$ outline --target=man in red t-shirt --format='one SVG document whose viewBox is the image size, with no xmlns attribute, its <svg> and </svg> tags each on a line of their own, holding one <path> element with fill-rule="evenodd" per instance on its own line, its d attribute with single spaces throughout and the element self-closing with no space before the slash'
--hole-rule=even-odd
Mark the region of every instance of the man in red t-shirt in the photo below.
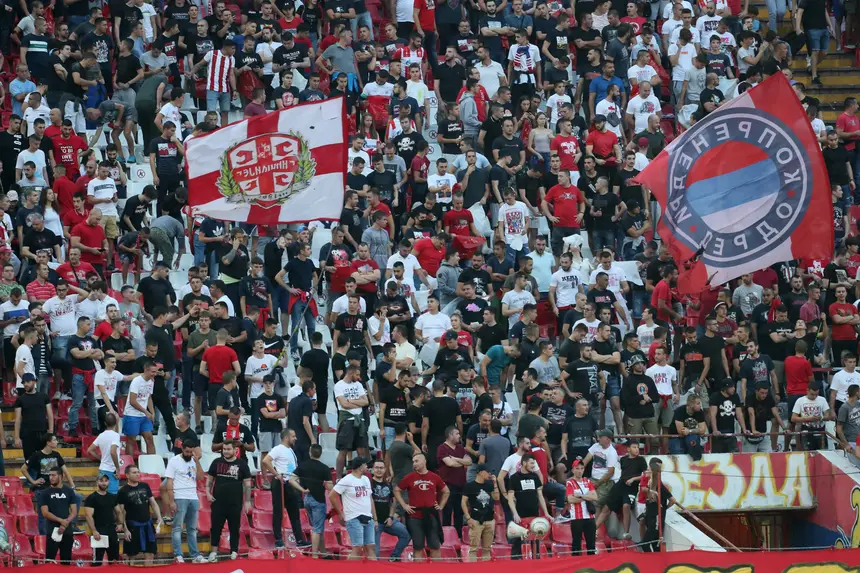
<svg viewBox="0 0 860 573">
<path fill-rule="evenodd" d="M 422 531 L 423 535 L 413 535 L 414 557 L 418 558 L 420 552 L 426 549 L 425 557 L 439 559 L 442 540 L 437 532 L 441 529 L 440 513 L 449 498 L 450 491 L 441 477 L 427 469 L 427 459 L 424 453 L 419 452 L 413 455 L 413 470 L 395 485 L 394 494 L 396 500 L 407 513 L 406 522 L 410 531 Z M 405 490 L 408 495 L 408 504 L 402 494 Z"/>
<path fill-rule="evenodd" d="M 87 162 L 85 166 L 85 175 L 79 177 L 76 181 L 76 191 L 84 193 L 86 195 L 89 181 L 96 178 L 97 172 L 97 163 L 95 159 L 91 157 Z"/>
<path fill-rule="evenodd" d="M 449 237 L 446 233 L 441 233 L 433 237 L 419 240 L 414 243 L 412 253 L 418 260 L 422 269 L 426 271 L 428 275 L 435 277 L 441 263 L 444 258 L 445 250 Z"/>
<path fill-rule="evenodd" d="M 79 224 L 84 223 L 89 216 L 90 211 L 86 207 L 86 192 L 75 191 L 71 201 L 72 208 L 62 213 L 62 221 L 64 229 L 64 234 L 68 237 L 72 229 Z"/>
<path fill-rule="evenodd" d="M 101 212 L 97 209 L 93 209 L 89 214 L 85 222 L 77 224 L 70 232 L 71 242 L 71 247 L 79 247 L 82 253 L 82 260 L 91 264 L 101 276 L 105 258 L 104 254 L 107 248 L 107 243 L 104 229 L 100 224 L 102 216 Z"/>
<path fill-rule="evenodd" d="M 53 165 L 60 164 L 64 165 L 67 173 L 74 173 L 80 163 L 80 152 L 87 150 L 87 143 L 80 137 L 73 132 L 71 120 L 65 119 L 63 122 L 60 135 L 51 140 L 53 147 L 50 158 Z"/>
<path fill-rule="evenodd" d="M 409 170 L 409 175 L 413 183 L 410 190 L 411 194 L 410 201 L 407 201 L 407 209 L 411 210 L 413 204 L 423 202 L 427 192 L 427 181 L 429 174 L 430 161 L 426 156 L 428 152 L 428 145 L 426 141 L 419 141 L 416 145 L 417 153 L 410 163 Z"/>
<path fill-rule="evenodd" d="M 373 215 L 377 212 L 381 212 L 386 216 L 383 228 L 387 230 L 392 241 L 394 237 L 394 222 L 391 208 L 381 200 L 380 191 L 376 188 L 371 188 L 368 200 L 370 208 L 370 220 L 373 221 Z"/>
<path fill-rule="evenodd" d="M 224 382 L 223 376 L 225 372 L 232 371 L 239 375 L 240 369 L 237 353 L 231 348 L 227 346 L 228 333 L 223 329 L 216 332 L 216 346 L 208 348 L 203 352 L 201 364 L 199 370 L 201 377 L 208 377 L 208 403 L 211 409 L 215 409 L 216 396 Z M 199 389 L 195 387 L 195 393 Z M 202 394 L 203 388 L 199 388 Z"/>
<path fill-rule="evenodd" d="M 61 217 L 69 211 L 73 210 L 73 196 L 77 190 L 77 186 L 68 175 L 77 175 L 76 171 L 67 172 L 66 168 L 63 164 L 59 164 L 54 167 L 54 182 L 52 188 L 57 198 L 58 210 Z"/>
<path fill-rule="evenodd" d="M 557 258 L 563 250 L 563 242 L 565 237 L 578 233 L 583 220 L 586 206 L 583 196 L 579 189 L 571 183 L 571 173 L 563 167 L 558 174 L 558 184 L 550 188 L 541 205 L 542 211 L 553 224 L 551 243 L 553 253 Z M 554 208 L 550 214 L 549 204 Z"/>
<path fill-rule="evenodd" d="M 598 171 L 605 174 L 616 167 L 621 163 L 621 147 L 617 135 L 608 129 L 606 117 L 598 114 L 594 118 L 595 129 L 589 132 L 586 141 L 586 154 L 595 157 Z"/>
<path fill-rule="evenodd" d="M 672 290 L 677 281 L 678 275 L 678 271 L 676 267 L 672 266 L 668 266 L 663 269 L 663 279 L 656 284 L 652 292 L 651 301 L 651 306 L 655 308 L 657 312 L 657 319 L 668 322 L 680 319 L 680 315 L 674 311 L 672 306 L 673 300 Z"/>
<path fill-rule="evenodd" d="M 564 118 L 559 120 L 559 134 L 554 137 L 550 144 L 551 154 L 558 155 L 561 162 L 561 169 L 576 172 L 576 180 L 579 176 L 578 169 L 578 163 L 582 153 L 578 139 L 572 135 L 572 125 L 570 119 Z"/>
<path fill-rule="evenodd" d="M 836 301 L 829 306 L 828 313 L 833 323 L 831 330 L 833 355 L 837 363 L 841 363 L 842 351 L 857 352 L 857 336 L 855 327 L 860 324 L 860 315 L 854 305 L 847 302 L 847 288 L 841 285 L 835 288 Z"/>
<path fill-rule="evenodd" d="M 373 313 L 375 309 L 377 293 L 377 285 L 381 277 L 381 272 L 376 261 L 371 258 L 369 246 L 365 243 L 361 243 L 358 248 L 357 253 L 357 257 L 351 263 L 352 276 L 357 282 L 359 293 L 365 298 L 367 313 Z"/>
<path fill-rule="evenodd" d="M 443 228 L 445 232 L 451 235 L 466 236 L 480 236 L 474 224 L 474 219 L 472 213 L 468 209 L 464 209 L 464 198 L 462 193 L 456 191 L 452 198 L 452 207 L 443 217 Z"/>
<path fill-rule="evenodd" d="M 844 112 L 838 116 L 836 124 L 837 133 L 839 137 L 844 143 L 845 149 L 853 153 L 856 149 L 856 143 L 860 138 L 860 117 L 857 116 L 858 104 L 857 99 L 853 97 L 847 97 L 844 103 Z M 856 153 L 855 158 L 852 162 L 852 168 L 857 164 Z M 855 180 L 859 174 L 855 173 Z"/>
</svg>

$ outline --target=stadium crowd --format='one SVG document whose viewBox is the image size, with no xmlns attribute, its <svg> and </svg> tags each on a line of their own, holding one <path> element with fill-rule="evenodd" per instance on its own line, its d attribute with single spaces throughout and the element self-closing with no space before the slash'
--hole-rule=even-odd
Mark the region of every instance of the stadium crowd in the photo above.
<svg viewBox="0 0 860 573">
<path fill-rule="evenodd" d="M 674 500 L 659 480 L 659 453 L 752 452 L 826 448 L 825 422 L 836 421 L 837 446 L 853 452 L 860 428 L 858 353 L 860 241 L 851 215 L 860 163 L 858 102 L 850 96 L 835 126 L 825 126 L 803 83 L 792 83 L 821 143 L 832 189 L 836 243 L 832 260 L 789 260 L 690 295 L 677 292 L 679 266 L 655 231 L 661 207 L 635 178 L 675 135 L 772 74 L 786 74 L 805 44 L 814 85 L 834 31 L 824 0 L 801 0 L 787 22 L 785 2 L 770 0 L 767 25 L 747 1 L 666 2 L 487 0 L 475 2 L 404 0 L 248 1 L 6 2 L 0 14 L 0 46 L 11 81 L 0 83 L 5 104 L 0 142 L 0 325 L 3 329 L 4 397 L 16 412 L 12 437 L 0 430 L 0 446 L 24 449 L 23 479 L 31 491 L 45 558 L 71 562 L 74 534 L 91 531 L 98 563 L 127 558 L 152 564 L 161 528 L 172 521 L 173 558 L 184 563 L 183 536 L 192 562 L 207 561 L 197 547 L 198 524 L 208 519 L 212 551 L 237 558 L 249 530 L 254 549 L 294 547 L 328 558 L 335 528 L 350 557 L 399 559 L 411 542 L 415 558 L 440 559 L 449 526 L 468 544 L 469 559 L 488 558 L 510 540 L 512 557 L 543 549 L 509 533 L 543 516 L 570 529 L 569 550 L 594 552 L 599 531 L 616 513 L 625 541 L 636 518 L 643 550 L 658 550 L 659 521 Z M 183 145 L 242 115 L 246 118 L 343 95 L 350 134 L 343 209 L 339 221 L 275 227 L 217 221 L 188 208 Z M 83 499 L 59 451 L 60 440 L 100 460 L 97 490 Z M 148 480 L 134 460 L 158 452 L 162 434 L 169 438 L 164 482 Z M 853 47 L 855 13 L 847 12 L 844 46 Z M 146 164 L 152 184 L 140 183 L 129 170 Z"/>
</svg>

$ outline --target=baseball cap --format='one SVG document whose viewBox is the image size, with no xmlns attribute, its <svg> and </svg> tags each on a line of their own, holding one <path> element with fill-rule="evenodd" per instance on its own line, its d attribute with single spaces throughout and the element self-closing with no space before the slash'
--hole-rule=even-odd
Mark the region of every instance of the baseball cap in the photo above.
<svg viewBox="0 0 860 573">
<path fill-rule="evenodd" d="M 649 142 L 647 137 L 641 137 L 637 140 L 637 144 L 641 147 L 647 146 Z"/>
<path fill-rule="evenodd" d="M 447 341 L 448 340 L 457 340 L 458 338 L 458 333 L 452 330 L 449 330 L 444 334 L 443 339 Z"/>
<path fill-rule="evenodd" d="M 398 288 L 397 281 L 395 280 L 389 280 L 386 284 L 386 288 L 389 289 L 397 290 Z"/>
<path fill-rule="evenodd" d="M 646 362 L 644 357 L 640 354 L 633 354 L 629 360 L 629 365 L 632 366 L 639 363 L 644 363 Z"/>
<path fill-rule="evenodd" d="M 490 472 L 490 467 L 486 464 L 478 464 L 476 468 L 476 472 L 478 473 L 484 471 Z"/>
<path fill-rule="evenodd" d="M 9 201 L 17 201 L 19 200 L 19 196 L 17 191 L 13 190 L 6 192 L 6 196 Z"/>
<path fill-rule="evenodd" d="M 731 378 L 729 377 L 725 377 L 720 383 L 720 388 L 723 389 L 731 387 L 735 385 L 735 381 Z"/>
<path fill-rule="evenodd" d="M 606 116 L 601 114 L 598 114 L 594 116 L 594 124 L 599 123 L 606 122 Z"/>
<path fill-rule="evenodd" d="M 22 382 L 34 381 L 38 380 L 34 374 L 30 373 L 26 373 L 22 375 Z"/>
<path fill-rule="evenodd" d="M 571 467 L 575 467 L 581 465 L 582 465 L 583 461 L 581 458 L 577 458 L 572 462 Z"/>
<path fill-rule="evenodd" d="M 598 438 L 603 437 L 612 438 L 613 434 L 612 430 L 608 429 L 604 429 L 597 432 L 597 436 Z"/>
<path fill-rule="evenodd" d="M 1 246 L 0 247 L 0 253 L 11 252 L 12 252 L 12 249 L 6 245 L 5 244 Z"/>
<path fill-rule="evenodd" d="M 349 351 L 346 356 L 348 361 L 357 360 L 359 361 L 362 360 L 362 354 L 356 351 Z"/>
</svg>

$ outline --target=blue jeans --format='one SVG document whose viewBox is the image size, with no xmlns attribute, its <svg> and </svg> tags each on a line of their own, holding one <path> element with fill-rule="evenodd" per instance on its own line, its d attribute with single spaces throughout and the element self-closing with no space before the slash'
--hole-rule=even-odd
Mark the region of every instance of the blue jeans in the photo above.
<svg viewBox="0 0 860 573">
<path fill-rule="evenodd" d="M 566 501 L 565 489 L 565 485 L 555 482 L 550 481 L 543 485 L 543 489 L 544 495 L 548 498 L 554 498 L 556 508 L 562 509 L 565 505 Z"/>
<path fill-rule="evenodd" d="M 370 12 L 368 11 L 360 14 L 356 14 L 356 17 L 351 22 L 351 29 L 354 37 L 358 39 L 358 35 L 357 31 L 359 26 L 364 25 L 368 27 L 370 35 L 370 40 L 374 41 L 373 24 Z"/>
<path fill-rule="evenodd" d="M 787 11 L 787 4 L 786 0 L 767 0 L 766 3 L 768 10 L 768 20 L 769 30 L 777 31 L 778 23 L 783 20 Z"/>
<path fill-rule="evenodd" d="M 317 534 L 324 534 L 325 521 L 327 512 L 327 505 L 318 501 L 309 494 L 305 494 L 303 497 L 303 502 L 308 514 L 308 518 L 311 524 L 311 532 Z"/>
<path fill-rule="evenodd" d="M 68 360 L 67 355 L 69 336 L 57 336 L 52 340 L 53 350 L 53 356 L 54 360 L 59 360 L 64 362 Z"/>
<path fill-rule="evenodd" d="M 363 525 L 357 517 L 345 522 L 345 527 L 348 533 L 351 547 L 360 547 L 374 544 L 375 530 L 375 526 L 373 520 Z"/>
<path fill-rule="evenodd" d="M 385 526 L 384 523 L 378 523 L 376 527 L 375 542 L 377 559 L 380 554 L 380 547 L 381 535 L 383 532 L 387 534 L 396 536 L 398 540 L 390 556 L 391 560 L 399 559 L 404 549 L 409 545 L 411 538 L 405 524 L 393 518 L 391 526 Z"/>
<path fill-rule="evenodd" d="M 217 278 L 219 274 L 219 268 L 220 260 L 215 251 L 209 254 L 209 276 L 213 278 L 213 280 Z"/>
<path fill-rule="evenodd" d="M 813 51 L 827 51 L 829 44 L 830 37 L 829 30 L 825 28 L 823 29 L 816 29 L 806 30 L 807 38 L 807 46 L 810 53 Z M 769 5 L 772 0 L 768 0 Z"/>
<path fill-rule="evenodd" d="M 182 360 L 182 405 L 184 409 L 189 409 L 191 406 L 191 396 L 193 389 L 193 357 L 185 355 Z"/>
<path fill-rule="evenodd" d="M 205 244 L 200 241 L 198 233 L 194 232 L 193 242 L 194 254 L 194 265 L 198 266 L 205 261 Z"/>
<path fill-rule="evenodd" d="M 669 441 L 669 453 L 672 455 L 681 455 L 689 453 L 689 442 L 694 441 L 701 445 L 702 437 L 697 435 L 691 435 L 684 437 L 672 437 Z"/>
<path fill-rule="evenodd" d="M 291 321 L 292 327 L 296 334 L 299 327 L 302 315 L 304 315 L 304 322 L 307 329 L 308 341 L 315 330 L 315 319 L 307 302 L 297 300 L 293 306 L 291 314 Z M 290 339 L 290 344 L 291 352 L 297 351 L 298 347 L 298 338 L 294 333 Z"/>
<path fill-rule="evenodd" d="M 77 431 L 79 416 L 79 410 L 83 404 L 84 397 L 86 397 L 89 405 L 89 417 L 93 425 L 97 425 L 97 413 L 93 396 L 93 391 L 88 389 L 82 374 L 74 374 L 72 378 L 72 405 L 69 412 L 68 425 L 69 432 Z"/>
<path fill-rule="evenodd" d="M 230 111 L 231 95 L 227 92 L 220 92 L 212 90 L 207 90 L 206 95 L 206 112 L 217 112 L 226 113 Z"/>
<path fill-rule="evenodd" d="M 506 258 L 518 271 L 518 258 L 528 255 L 530 251 L 527 244 L 527 240 L 524 240 L 524 243 L 520 251 L 515 251 L 511 246 L 506 246 Z"/>
<path fill-rule="evenodd" d="M 199 499 L 175 499 L 177 509 L 173 520 L 171 537 L 174 557 L 182 556 L 182 525 L 185 524 L 186 532 L 186 538 L 191 558 L 194 558 L 200 555 L 197 544 L 197 531 L 199 504 Z"/>
</svg>

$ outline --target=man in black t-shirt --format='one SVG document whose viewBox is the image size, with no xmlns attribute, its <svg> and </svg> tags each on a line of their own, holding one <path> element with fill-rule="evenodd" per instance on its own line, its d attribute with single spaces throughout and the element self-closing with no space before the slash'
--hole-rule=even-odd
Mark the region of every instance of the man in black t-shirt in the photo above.
<svg viewBox="0 0 860 573">
<path fill-rule="evenodd" d="M 742 451 L 752 453 L 761 452 L 768 453 L 772 451 L 771 440 L 766 438 L 768 421 L 774 420 L 771 425 L 773 429 L 772 433 L 775 437 L 776 425 L 784 431 L 785 425 L 779 414 L 778 408 L 771 391 L 771 386 L 768 382 L 756 383 L 754 390 L 747 396 L 745 411 L 748 428 L 751 434 L 745 437 L 742 446 Z"/>
<path fill-rule="evenodd" d="M 670 430 L 669 450 L 672 455 L 691 454 L 702 455 L 701 443 L 707 432 L 706 423 L 706 414 L 703 410 L 702 401 L 697 394 L 689 394 L 686 405 L 676 408 Z"/>
<path fill-rule="evenodd" d="M 737 438 L 733 436 L 723 436 L 720 434 L 731 434 L 735 432 L 735 420 L 739 425 L 743 434 L 747 433 L 745 421 L 740 400 L 736 394 L 736 384 L 731 378 L 724 378 L 720 383 L 720 390 L 712 394 L 710 398 L 710 421 L 713 435 L 712 446 L 712 453 L 731 453 L 737 451 Z"/>
<path fill-rule="evenodd" d="M 209 557 L 210 562 L 217 562 L 217 550 L 225 520 L 229 526 L 231 558 L 236 559 L 239 550 L 241 518 L 241 512 L 250 513 L 251 505 L 250 495 L 251 489 L 251 474 L 244 456 L 238 456 L 242 451 L 233 440 L 223 442 L 222 457 L 212 462 L 206 475 L 206 494 L 212 505 L 211 550 Z"/>
<path fill-rule="evenodd" d="M 244 451 L 254 452 L 256 447 L 253 435 L 250 429 L 239 421 L 242 411 L 237 407 L 231 407 L 228 413 L 226 425 L 219 423 L 214 432 L 212 447 L 212 452 L 221 452 L 223 445 L 229 442 L 234 442 L 241 445 L 240 449 Z M 228 376 L 229 372 L 225 374 L 225 386 Z M 220 396 L 223 391 L 219 391 Z"/>
<path fill-rule="evenodd" d="M 91 320 L 85 316 L 80 316 L 77 321 L 77 333 L 69 337 L 68 348 L 68 358 L 71 362 L 72 376 L 72 390 L 73 400 L 68 419 L 68 436 L 73 437 L 78 436 L 78 427 L 79 411 L 85 396 L 88 400 L 90 420 L 97 420 L 95 402 L 93 398 L 93 389 L 86 381 L 94 375 L 97 369 L 97 362 L 104 357 L 100 342 L 88 334 L 91 330 Z"/>
<path fill-rule="evenodd" d="M 117 563 L 119 559 L 119 543 L 116 528 L 117 524 L 115 510 L 117 495 L 108 493 L 108 487 L 111 481 L 107 475 L 103 474 L 97 478 L 97 489 L 87 497 L 84 503 L 84 509 L 86 520 L 95 541 L 100 541 L 102 536 L 108 537 L 108 547 L 95 549 L 94 565 L 101 565 L 106 552 L 110 563 Z"/>
<path fill-rule="evenodd" d="M 303 379 L 301 387 L 302 393 L 290 400 L 287 419 L 287 428 L 294 430 L 296 438 L 292 448 L 298 462 L 307 459 L 309 449 L 316 441 L 312 427 L 313 417 L 313 402 L 316 396 L 315 383 L 310 379 L 311 373 L 304 368 L 300 375 Z M 276 438 L 272 435 L 271 447 L 277 446 L 280 442 L 280 435 Z M 273 424 L 269 432 L 279 432 Z"/>
<path fill-rule="evenodd" d="M 522 456 L 520 470 L 509 477 L 509 481 L 506 490 L 508 502 L 512 507 L 513 520 L 522 526 L 527 528 L 533 518 L 543 515 L 552 515 L 547 509 L 546 503 L 543 493 L 543 485 L 539 467 L 537 462 L 532 454 L 528 453 Z M 512 559 L 520 559 L 522 552 L 522 538 L 517 537 L 512 539 Z M 533 555 L 538 555 L 540 540 L 531 540 Z"/>
<path fill-rule="evenodd" d="M 469 528 L 470 550 L 469 548 L 470 561 L 476 561 L 479 544 L 482 549 L 484 560 L 488 560 L 493 541 L 495 524 L 494 511 L 495 503 L 499 501 L 500 495 L 497 483 L 486 464 L 477 464 L 475 472 L 474 480 L 467 483 L 463 490 L 463 504 L 468 511 L 464 511 L 464 516 Z"/>
<path fill-rule="evenodd" d="M 130 565 L 139 564 L 138 556 L 142 553 L 145 566 L 151 566 L 157 549 L 155 530 L 152 521 L 153 513 L 159 528 L 164 525 L 159 506 L 148 484 L 140 482 L 140 469 L 136 466 L 132 465 L 125 468 L 127 479 L 127 483 L 119 489 L 117 496 L 116 503 L 119 508 L 124 532 L 126 537 L 123 546 L 123 552 L 131 558 Z"/>
<path fill-rule="evenodd" d="M 18 393 L 14 404 L 15 416 L 15 439 L 14 444 L 16 448 L 23 448 L 24 458 L 28 459 L 41 445 L 39 441 L 42 434 L 46 432 L 53 432 L 53 413 L 49 397 L 45 394 L 36 391 L 37 382 L 35 377 L 24 377 L 23 381 L 24 391 Z"/>
<path fill-rule="evenodd" d="M 395 383 L 379 391 L 379 410 L 380 430 L 385 439 L 386 448 L 394 442 L 396 425 L 407 422 L 407 412 L 409 401 L 406 390 L 411 380 L 409 369 L 400 371 Z"/>
<path fill-rule="evenodd" d="M 63 485 L 62 472 L 59 468 L 54 468 L 49 471 L 49 487 L 40 492 L 38 499 L 40 509 L 39 514 L 44 517 L 46 528 L 46 546 L 45 559 L 50 560 L 55 560 L 58 552 L 60 553 L 60 564 L 70 565 L 72 557 L 74 522 L 78 513 L 79 503 L 73 489 Z M 59 542 L 54 540 L 53 535 L 56 529 L 62 537 Z"/>
<path fill-rule="evenodd" d="M 462 432 L 463 424 L 459 404 L 453 397 L 446 395 L 446 384 L 437 377 L 434 381 L 432 386 L 433 396 L 424 406 L 421 434 L 422 442 L 426 447 L 426 451 L 431 452 L 437 451 L 439 446 L 445 441 L 445 431 L 448 427 L 455 426 Z M 435 455 L 428 458 L 428 468 L 432 469 L 436 467 Z"/>
</svg>

